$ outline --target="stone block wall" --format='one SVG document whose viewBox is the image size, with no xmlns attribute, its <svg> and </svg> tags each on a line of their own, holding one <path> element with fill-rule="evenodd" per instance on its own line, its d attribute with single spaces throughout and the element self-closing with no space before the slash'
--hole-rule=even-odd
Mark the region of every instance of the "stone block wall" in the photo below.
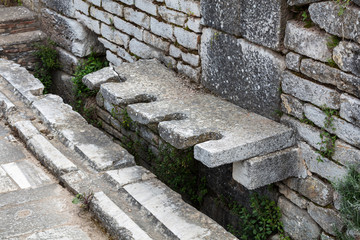
<svg viewBox="0 0 360 240">
<path fill-rule="evenodd" d="M 279 120 L 282 113 L 281 122 L 292 127 L 296 130 L 301 159 L 308 169 L 308 177 L 304 179 L 292 178 L 277 184 L 279 191 L 278 203 L 282 211 L 285 230 L 294 239 L 335 239 L 334 227 L 341 229 L 343 225 L 339 213 L 339 198 L 331 185 L 332 181 L 342 178 L 346 173 L 346 166 L 359 163 L 360 157 L 360 3 L 354 0 L 342 11 L 340 6 L 333 1 L 311 0 L 211 0 L 92 0 L 42 1 L 28 0 L 24 2 L 38 10 L 46 21 L 56 23 L 48 29 L 51 34 L 54 28 L 64 36 L 51 35 L 64 39 L 60 49 L 60 55 L 71 69 L 82 56 L 88 55 L 90 47 L 98 39 L 106 50 L 107 59 L 115 65 L 135 61 L 139 58 L 156 58 L 221 96 L 236 104 L 266 117 Z M 146 129 L 139 125 L 138 131 L 124 131 L 105 105 L 100 105 L 98 111 L 105 130 L 119 139 L 131 139 L 152 148 L 159 139 L 152 129 Z M 231 180 L 231 165 L 206 170 L 214 190 L 221 194 L 239 196 L 247 191 Z M 322 157 L 319 151 L 329 150 L 323 145 L 325 131 L 335 138 L 333 153 Z M 221 177 L 211 176 L 229 176 L 224 185 Z M 227 222 L 223 216 L 218 216 L 219 221 Z M 334 115 L 329 126 L 329 113 Z M 300 16 L 305 12 L 307 17 Z"/>
</svg>

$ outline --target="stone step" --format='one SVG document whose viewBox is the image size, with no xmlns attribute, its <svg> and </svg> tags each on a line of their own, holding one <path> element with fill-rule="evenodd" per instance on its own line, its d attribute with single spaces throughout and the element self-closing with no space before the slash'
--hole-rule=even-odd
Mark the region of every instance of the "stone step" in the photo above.
<svg viewBox="0 0 360 240">
<path fill-rule="evenodd" d="M 24 7 L 20 6 L 14 7 L 5 7 L 0 9 L 0 35 L 4 35 L 36 30 L 39 26 L 38 20 L 36 14 Z"/>
<path fill-rule="evenodd" d="M 137 202 L 148 211 L 170 231 L 176 238 L 181 239 L 237 239 L 214 221 L 191 206 L 183 201 L 180 195 L 172 190 L 160 181 L 155 178 L 155 176 L 145 169 L 138 166 L 108 171 L 106 173 L 106 178 L 120 190 L 124 190 Z"/>
</svg>

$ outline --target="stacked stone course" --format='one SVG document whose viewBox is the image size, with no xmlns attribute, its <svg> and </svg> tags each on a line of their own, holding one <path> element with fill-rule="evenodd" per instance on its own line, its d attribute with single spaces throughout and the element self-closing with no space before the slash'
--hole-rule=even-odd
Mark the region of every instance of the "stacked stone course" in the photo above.
<svg viewBox="0 0 360 240">
<path fill-rule="evenodd" d="M 96 36 L 106 49 L 107 59 L 116 65 L 126 62 L 132 62 L 140 58 L 157 58 L 167 65 L 190 77 L 207 88 L 240 106 L 272 119 L 280 119 L 274 112 L 280 109 L 283 113 L 281 122 L 295 128 L 300 150 L 300 159 L 307 168 L 308 176 L 304 179 L 292 178 L 277 184 L 279 188 L 278 204 L 282 210 L 285 230 L 294 239 L 335 239 L 334 227 L 344 228 L 339 212 L 339 197 L 330 184 L 346 174 L 348 164 L 359 164 L 360 156 L 360 7 L 359 1 L 353 1 L 345 10 L 343 14 L 339 14 L 340 6 L 332 1 L 310 0 L 258 0 L 254 1 L 230 0 L 204 0 L 200 2 L 191 0 L 87 0 L 48 1 L 42 0 L 43 4 L 49 9 L 41 10 L 43 14 L 51 13 L 63 16 L 75 25 L 70 24 L 78 34 L 82 28 L 79 21 L 94 33 L 85 36 Z M 132 132 L 121 130 L 120 121 L 109 114 L 113 107 L 105 106 L 99 98 L 98 116 L 104 120 L 104 129 L 114 136 L 120 138 L 126 137 L 130 139 L 143 142 L 147 145 L 158 145 L 158 138 L 153 133 L 153 129 L 139 129 L 141 139 Z M 74 63 L 80 58 L 88 54 L 89 38 L 74 35 L 70 45 L 64 45 L 60 55 L 65 59 L 72 59 Z M 333 156 L 328 158 L 321 157 L 319 153 L 321 140 L 320 134 L 324 129 L 337 137 Z M 213 178 L 214 187 L 220 193 L 242 194 L 241 188 L 230 183 L 220 189 L 218 180 Z M 309 28 L 292 10 L 295 6 L 307 10 L 313 26 Z M 327 128 L 324 123 L 327 116 L 322 109 L 325 106 L 338 112 L 333 121 L 333 127 Z M 230 174 L 229 166 L 224 166 L 213 170 L 213 176 Z M 338 46 L 328 47 L 334 36 L 340 39 Z M 82 51 L 73 51 L 79 46 L 83 46 Z M 323 159 L 322 163 L 317 160 L 319 156 Z"/>
</svg>

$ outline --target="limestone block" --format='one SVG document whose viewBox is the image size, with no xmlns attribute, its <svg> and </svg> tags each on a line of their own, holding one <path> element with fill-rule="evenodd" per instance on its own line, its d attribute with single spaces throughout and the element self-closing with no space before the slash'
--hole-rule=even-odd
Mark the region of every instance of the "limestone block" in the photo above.
<svg viewBox="0 0 360 240">
<path fill-rule="evenodd" d="M 360 43 L 360 8 L 351 5 L 346 7 L 346 10 L 344 10 L 343 14 L 339 15 L 340 7 L 336 2 L 330 1 L 311 4 L 309 7 L 309 11 L 311 19 L 316 24 L 327 32 L 338 36 L 342 38 L 350 39 Z"/>
<path fill-rule="evenodd" d="M 256 157 L 248 160 L 236 162 L 233 165 L 233 176 L 234 180 L 238 182 L 244 186 L 248 189 L 252 190 L 276 182 L 278 182 L 287 178 L 295 176 L 298 177 L 306 176 L 305 166 L 301 166 L 300 160 L 298 156 L 298 148 L 292 148 L 265 155 L 260 157 Z"/>
<path fill-rule="evenodd" d="M 337 161 L 346 166 L 355 165 L 359 163 L 360 161 L 360 150 L 355 148 L 352 146 L 340 140 L 337 140 L 335 143 L 335 152 L 333 156 L 333 158 L 336 162 Z"/>
<path fill-rule="evenodd" d="M 143 40 L 144 42 L 149 44 L 155 47 L 164 51 L 168 51 L 170 43 L 161 39 L 161 38 L 147 31 L 144 31 L 143 34 Z"/>
<path fill-rule="evenodd" d="M 149 171 L 144 168 L 140 166 L 132 166 L 134 167 L 130 167 L 117 170 L 111 170 L 106 172 L 105 174 L 105 178 L 115 186 L 119 189 L 123 187 L 128 184 L 135 183 L 140 181 L 144 181 L 149 180 L 157 177 Z"/>
<path fill-rule="evenodd" d="M 200 18 L 189 17 L 187 23 L 186 21 L 185 27 L 186 27 L 195 32 L 200 33 L 202 32 L 202 27 Z"/>
<path fill-rule="evenodd" d="M 80 61 L 80 59 L 69 52 L 59 47 L 56 47 L 56 49 L 58 53 L 59 59 L 61 66 L 61 70 L 62 70 L 69 74 L 74 74 L 78 65 Z"/>
<path fill-rule="evenodd" d="M 305 209 L 307 208 L 309 202 L 302 196 L 299 194 L 293 191 L 283 184 L 280 183 L 278 184 L 279 188 L 279 192 L 282 194 L 289 200 L 300 208 Z"/>
<path fill-rule="evenodd" d="M 199 68 L 194 68 L 188 65 L 181 63 L 183 62 L 178 62 L 178 65 L 177 63 L 176 67 L 179 73 L 183 74 L 188 77 L 194 81 L 198 83 L 201 75 L 201 69 Z"/>
<path fill-rule="evenodd" d="M 288 69 L 299 72 L 300 70 L 301 55 L 291 52 L 289 52 L 286 56 L 286 65 Z"/>
<path fill-rule="evenodd" d="M 304 27 L 304 23 L 293 21 L 288 21 L 286 28 L 285 34 L 285 38 L 284 43 L 285 47 L 296 52 L 314 59 L 319 60 L 323 62 L 326 62 L 333 57 L 332 56 L 331 51 L 328 49 L 327 44 L 331 35 L 325 33 L 314 27 L 310 29 Z"/>
<path fill-rule="evenodd" d="M 59 46 L 64 48 L 68 51 L 72 52 L 75 56 L 82 57 L 89 55 L 91 51 L 96 52 L 102 52 L 103 50 L 102 46 L 98 43 L 96 35 L 85 28 L 82 24 L 77 21 L 63 16 L 51 10 L 47 9 L 42 9 L 41 14 L 42 14 L 41 23 L 43 28 L 51 39 L 55 41 Z"/>
<path fill-rule="evenodd" d="M 320 0 L 287 0 L 288 5 L 293 6 L 297 6 L 308 5 L 306 4 L 322 1 Z"/>
<path fill-rule="evenodd" d="M 325 182 L 314 176 L 308 176 L 308 177 L 304 179 L 298 178 L 290 178 L 284 181 L 284 185 L 285 184 L 291 189 L 298 192 L 302 195 L 321 206 L 326 206 L 330 204 L 333 200 L 333 189 L 331 185 Z"/>
<path fill-rule="evenodd" d="M 200 17 L 201 16 L 200 5 L 199 1 L 191 0 L 180 0 L 176 1 L 170 0 L 165 0 L 165 3 L 167 7 L 171 8 L 184 13 L 198 17 Z"/>
<path fill-rule="evenodd" d="M 360 147 L 360 128 L 350 123 L 335 116 L 333 116 L 334 120 L 332 121 L 333 125 L 334 126 L 330 128 L 326 128 L 327 131 L 336 135 L 341 139 L 357 147 Z M 318 126 L 320 127 L 324 127 L 324 124 L 326 116 L 324 112 L 310 104 L 306 104 L 304 110 L 306 117 L 312 121 Z"/>
<path fill-rule="evenodd" d="M 357 98 L 355 98 L 347 94 L 342 94 L 340 99 L 341 103 L 340 110 L 340 117 L 341 117 L 354 124 L 360 127 L 360 100 Z"/>
<path fill-rule="evenodd" d="M 283 197 L 279 197 L 278 205 L 282 212 L 282 216 L 281 220 L 283 223 L 285 232 L 290 235 L 292 239 L 297 240 L 302 240 L 306 239 L 309 240 L 313 240 L 317 239 L 320 235 L 321 231 L 319 227 L 313 219 L 309 215 L 306 211 L 301 209 L 290 202 L 290 201 Z"/>
<path fill-rule="evenodd" d="M 74 17 L 75 11 L 75 6 L 73 2 L 73 0 L 41 0 L 41 1 L 46 7 L 51 9 L 66 16 L 70 17 Z"/>
<path fill-rule="evenodd" d="M 177 25 L 184 26 L 185 23 L 187 19 L 187 15 L 186 14 L 177 12 L 167 8 L 164 6 L 159 6 L 158 11 L 159 11 L 159 15 L 167 22 L 169 22 Z"/>
<path fill-rule="evenodd" d="M 130 38 L 128 35 L 121 32 L 103 23 L 101 25 L 101 35 L 106 39 L 116 44 L 117 45 L 123 46 L 126 48 L 127 48 L 129 44 Z M 111 49 L 109 50 L 116 51 L 116 49 Z M 135 33 L 138 34 L 142 34 L 140 33 Z"/>
<path fill-rule="evenodd" d="M 283 36 L 283 30 L 285 27 L 285 22 L 284 20 L 287 13 L 286 6 L 286 0 L 273 1 L 263 0 L 232 0 L 228 1 L 218 0 L 208 0 L 204 1 L 201 1 L 202 14 L 203 16 L 202 20 L 204 25 L 210 27 L 220 30 L 233 35 L 242 36 L 250 41 L 278 51 L 281 47 L 281 40 Z"/>
<path fill-rule="evenodd" d="M 186 30 L 182 28 L 176 27 L 175 27 L 174 31 L 174 35 L 178 43 L 186 48 L 191 49 L 197 50 L 200 36 L 197 34 Z"/>
<path fill-rule="evenodd" d="M 114 24 L 116 28 L 125 33 L 129 35 L 133 36 L 138 39 L 141 40 L 142 40 L 142 36 L 143 30 L 134 25 L 123 20 L 117 17 L 114 17 Z"/>
<path fill-rule="evenodd" d="M 107 82 L 118 82 L 121 80 L 120 79 L 117 73 L 110 67 L 105 67 L 100 70 L 89 74 L 83 77 L 82 81 L 89 89 L 94 90 L 98 90 L 100 89 L 100 85 Z"/>
<path fill-rule="evenodd" d="M 341 41 L 338 46 L 335 47 L 333 53 L 333 58 L 334 60 L 341 70 L 355 74 L 355 75 L 360 77 L 360 45 L 357 44 L 352 42 L 342 41 Z"/>
<path fill-rule="evenodd" d="M 153 0 L 135 0 L 135 6 L 139 9 L 150 14 L 154 16 L 157 16 L 157 5 L 153 3 Z"/>
<path fill-rule="evenodd" d="M 333 234 L 331 235 L 336 235 L 335 229 L 336 230 L 340 231 L 344 228 L 344 224 L 341 217 L 339 213 L 332 209 L 319 207 L 312 203 L 310 203 L 308 207 L 308 212 L 311 217 L 328 233 Z"/>
<path fill-rule="evenodd" d="M 303 142 L 300 142 L 299 145 L 301 149 L 300 153 L 300 157 L 305 161 L 309 171 L 313 172 L 330 181 L 336 181 L 345 177 L 347 173 L 347 171 L 345 167 L 341 166 L 330 160 L 324 157 L 323 157 L 314 150 L 307 144 Z M 322 162 L 317 160 L 319 156 L 322 160 Z"/>
<path fill-rule="evenodd" d="M 109 25 L 111 25 L 113 22 L 113 15 L 105 11 L 100 10 L 97 8 L 93 6 L 90 9 L 90 15 L 94 18 Z"/>
<path fill-rule="evenodd" d="M 123 63 L 123 60 L 120 58 L 115 54 L 108 50 L 106 52 L 106 58 L 109 62 L 115 66 L 118 66 Z"/>
<path fill-rule="evenodd" d="M 8 113 L 12 112 L 16 110 L 16 106 L 2 93 L 0 91 L 0 108 L 3 112 Z"/>
<path fill-rule="evenodd" d="M 129 48 L 130 52 L 131 52 L 137 56 L 145 59 L 158 58 L 160 54 L 158 50 L 150 46 L 145 44 L 142 42 L 135 40 L 137 39 L 132 39 L 129 44 Z"/>
<path fill-rule="evenodd" d="M 173 35 L 174 31 L 174 29 L 172 25 L 164 22 L 161 22 L 156 19 L 152 17 L 150 21 L 151 27 L 151 32 L 157 35 L 170 40 L 175 41 L 175 39 Z"/>
<path fill-rule="evenodd" d="M 285 62 L 283 57 L 270 50 L 253 44 L 242 39 L 238 39 L 230 35 L 218 32 L 208 28 L 203 30 L 201 41 L 202 79 L 202 84 L 207 88 L 234 103 L 240 106 L 272 119 L 276 118 L 275 112 L 279 109 L 280 101 L 280 94 L 279 90 L 281 77 L 281 73 L 285 70 Z"/>
<path fill-rule="evenodd" d="M 111 13 L 121 17 L 123 16 L 123 5 L 119 4 L 118 1 L 108 0 L 102 0 L 102 6 L 104 9 L 105 10 Z"/>
<path fill-rule="evenodd" d="M 100 21 L 94 19 L 83 14 L 78 11 L 76 11 L 75 14 L 76 19 L 78 19 L 78 21 L 97 34 L 100 34 Z"/>
<path fill-rule="evenodd" d="M 299 119 L 303 119 L 303 107 L 304 109 L 303 103 L 299 100 L 289 95 L 285 94 L 281 94 L 282 105 L 281 107 L 282 111 Z"/>
<path fill-rule="evenodd" d="M 124 8 L 124 16 L 126 20 L 132 22 L 145 28 L 148 29 L 150 28 L 150 17 L 144 13 L 142 12 L 136 11 L 131 8 L 126 8 L 128 7 Z"/>
<path fill-rule="evenodd" d="M 36 135 L 40 134 L 40 132 L 35 128 L 31 122 L 32 121 L 25 120 L 27 121 L 20 121 L 16 122 L 14 126 L 21 139 L 25 142 L 26 142 L 31 138 Z"/>
<path fill-rule="evenodd" d="M 310 102 L 318 106 L 323 106 L 325 105 L 330 108 L 335 109 L 339 109 L 340 105 L 340 94 L 334 90 L 312 82 L 303 78 L 297 76 L 289 71 L 285 71 L 283 74 L 282 88 L 283 92 L 291 95 L 304 101 Z"/>
<path fill-rule="evenodd" d="M 90 4 L 87 4 L 89 3 L 82 1 L 84 0 L 74 0 L 74 3 L 75 9 L 87 15 L 89 15 Z"/>
<path fill-rule="evenodd" d="M 323 63 L 309 59 L 302 59 L 301 64 L 300 71 L 307 76 L 312 78 L 322 83 L 334 85 L 339 89 L 355 95 L 360 97 L 360 78 L 350 74 L 345 73 L 339 69 L 331 67 Z"/>
</svg>

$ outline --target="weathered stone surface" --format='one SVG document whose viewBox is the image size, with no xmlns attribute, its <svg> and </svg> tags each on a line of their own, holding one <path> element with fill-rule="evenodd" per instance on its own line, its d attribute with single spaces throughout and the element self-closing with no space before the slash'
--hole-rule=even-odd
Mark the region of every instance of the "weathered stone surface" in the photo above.
<svg viewBox="0 0 360 240">
<path fill-rule="evenodd" d="M 19 65 L 7 60 L 0 59 L 0 75 L 13 87 L 16 92 L 18 92 L 26 103 L 30 103 L 36 99 L 35 95 L 36 96 L 41 95 L 43 92 L 44 87 L 42 83 L 32 75 L 24 68 Z"/>
<path fill-rule="evenodd" d="M 333 55 L 333 59 L 339 67 L 343 71 L 352 73 L 360 77 L 360 45 L 356 44 L 356 43 L 344 41 L 341 41 L 338 46 L 334 48 Z"/>
<path fill-rule="evenodd" d="M 286 65 L 288 69 L 299 72 L 300 70 L 300 65 L 302 56 L 293 52 L 289 52 L 286 56 L 285 61 L 286 59 Z"/>
<path fill-rule="evenodd" d="M 320 237 L 321 240 L 334 240 L 336 239 L 332 237 L 323 232 Z"/>
<path fill-rule="evenodd" d="M 91 202 L 91 209 L 110 232 L 119 239 L 149 240 L 152 239 L 123 211 L 107 196 L 102 192 L 98 192 L 94 194 L 94 198 Z"/>
<path fill-rule="evenodd" d="M 120 80 L 119 76 L 118 75 L 113 69 L 112 67 L 105 67 L 100 70 L 89 74 L 83 77 L 82 81 L 89 89 L 94 90 L 98 90 L 100 89 L 100 85 L 106 82 L 119 82 Z"/>
<path fill-rule="evenodd" d="M 73 0 L 41 0 L 42 3 L 47 7 L 55 11 L 63 14 L 69 17 L 74 17 L 75 12 L 75 8 L 73 2 Z"/>
<path fill-rule="evenodd" d="M 128 152 L 119 145 L 115 143 L 101 131 L 90 125 L 77 113 L 71 109 L 69 105 L 63 103 L 60 97 L 53 95 L 47 95 L 47 96 L 33 103 L 32 105 L 40 115 L 44 121 L 46 123 L 54 130 L 58 133 L 62 141 L 69 146 L 72 147 L 84 157 L 85 157 L 94 168 L 98 170 L 105 170 L 111 168 L 117 168 L 134 164 L 134 159 Z M 73 123 L 69 126 L 69 122 Z"/>
<path fill-rule="evenodd" d="M 80 58 L 77 57 L 65 50 L 59 47 L 56 47 L 56 49 L 59 55 L 59 61 L 61 65 L 61 70 L 64 71 L 69 74 L 74 74 L 76 70 L 76 68 L 80 62 Z"/>
<path fill-rule="evenodd" d="M 293 6 L 297 6 L 308 5 L 306 4 L 322 1 L 320 0 L 287 0 L 288 5 Z"/>
<path fill-rule="evenodd" d="M 336 181 L 346 176 L 347 172 L 346 168 L 339 165 L 322 156 L 310 147 L 310 146 L 303 142 L 299 142 L 299 146 L 301 149 L 300 153 L 300 157 L 305 161 L 309 171 L 313 172 L 330 181 Z M 319 157 L 323 161 L 318 161 Z"/>
<path fill-rule="evenodd" d="M 281 94 L 281 98 L 282 102 L 281 107 L 282 112 L 284 112 L 295 117 L 299 119 L 302 119 L 303 117 L 303 103 L 299 100 L 289 95 L 285 94 Z"/>
<path fill-rule="evenodd" d="M 301 54 L 323 62 L 326 62 L 333 57 L 332 56 L 331 51 L 328 49 L 327 44 L 330 35 L 323 32 L 314 27 L 310 29 L 309 28 L 305 28 L 303 23 L 294 21 L 288 21 L 286 28 L 284 44 L 286 48 L 287 48 Z"/>
<path fill-rule="evenodd" d="M 335 230 L 337 230 L 341 231 L 344 226 L 344 224 L 339 213 L 332 209 L 319 207 L 312 203 L 310 203 L 308 207 L 308 212 L 311 217 L 327 232 L 333 235 L 337 234 L 336 233 Z"/>
<path fill-rule="evenodd" d="M 14 191 L 19 189 L 19 188 L 15 182 L 8 176 L 7 175 L 5 171 L 0 167 L 0 194 L 3 193 Z M 2 205 L 1 203 L 0 206 Z"/>
<path fill-rule="evenodd" d="M 269 184 L 283 180 L 289 177 L 306 177 L 306 171 L 304 166 L 301 166 L 300 160 L 298 156 L 298 148 L 292 148 L 265 155 L 260 157 L 256 157 L 248 160 L 236 162 L 233 165 L 233 176 L 234 180 L 238 182 L 244 186 L 248 189 L 252 190 Z"/>
<path fill-rule="evenodd" d="M 286 186 L 280 183 L 278 184 L 279 188 L 279 192 L 285 196 L 286 198 L 299 207 L 303 209 L 306 209 L 308 204 L 308 202 L 304 197 L 297 193 L 293 191 L 289 188 Z"/>
<path fill-rule="evenodd" d="M 88 235 L 77 226 L 65 226 L 61 227 L 50 229 L 40 232 L 35 233 L 26 238 L 26 240 L 43 240 L 58 239 L 62 239 L 83 240 L 91 240 Z"/>
<path fill-rule="evenodd" d="M 8 113 L 16 110 L 16 106 L 2 93 L 0 91 L 0 109 L 3 111 Z"/>
<path fill-rule="evenodd" d="M 14 126 L 18 133 L 21 139 L 26 142 L 27 141 L 34 136 L 40 134 L 40 132 L 35 128 L 31 122 L 32 121 L 25 120 L 27 121 L 20 121 L 16 122 Z"/>
<path fill-rule="evenodd" d="M 280 95 L 279 91 L 281 74 L 284 70 L 286 66 L 283 57 L 270 50 L 257 46 L 242 39 L 238 39 L 230 35 L 218 32 L 211 29 L 203 29 L 201 48 L 202 70 L 202 83 L 205 87 L 238 105 L 272 119 L 276 118 L 274 112 L 279 109 L 280 101 Z"/>
<path fill-rule="evenodd" d="M 341 100 L 340 115 L 341 117 L 354 124 L 360 127 L 360 100 L 351 96 L 347 94 L 342 94 L 340 100 Z"/>
<path fill-rule="evenodd" d="M 335 143 L 335 152 L 333 156 L 333 159 L 345 165 L 346 166 L 355 165 L 359 163 L 360 161 L 360 150 L 355 148 L 352 146 L 340 140 L 337 140 Z"/>
<path fill-rule="evenodd" d="M 350 74 L 345 73 L 336 68 L 334 68 L 320 62 L 309 59 L 302 60 L 300 69 L 302 73 L 322 83 L 334 85 L 339 89 L 355 95 L 360 97 L 360 78 Z"/>
<path fill-rule="evenodd" d="M 148 181 L 135 183 L 124 186 L 124 189 L 138 202 L 149 211 L 171 231 L 180 239 L 237 239 L 224 229 L 218 225 L 211 219 L 205 215 L 197 211 L 192 207 L 184 202 L 179 195 L 158 180 L 154 179 Z M 163 209 L 160 212 L 159 209 Z"/>
<path fill-rule="evenodd" d="M 160 136 L 166 141 L 177 148 L 182 149 L 195 146 L 195 157 L 209 167 L 213 167 L 276 151 L 291 146 L 293 142 L 291 130 L 279 124 L 255 114 L 208 94 L 197 93 L 184 87 L 180 79 L 176 77 L 175 73 L 155 61 L 140 61 L 130 64 L 123 64 L 115 69 L 121 78 L 126 81 L 122 83 L 110 83 L 102 84 L 100 90 L 103 97 L 113 105 L 128 106 L 127 111 L 132 120 L 144 124 L 159 123 L 158 127 Z M 111 112 L 111 107 L 107 110 Z"/>
<path fill-rule="evenodd" d="M 46 138 L 41 135 L 35 135 L 29 140 L 27 144 L 31 151 L 36 155 L 39 160 L 43 162 L 45 166 L 46 166 L 56 174 L 59 175 L 77 170 L 77 167 L 48 141 Z"/>
<path fill-rule="evenodd" d="M 359 6 L 360 6 L 360 0 L 353 0 L 353 2 Z"/>
<path fill-rule="evenodd" d="M 297 139 L 303 140 L 307 142 L 308 144 L 317 149 L 320 150 L 321 144 L 320 146 L 321 140 L 320 135 L 321 131 L 317 128 L 301 122 L 293 118 L 287 116 L 283 116 L 280 121 L 286 125 L 288 125 L 294 129 L 295 129 L 297 135 Z"/>
<path fill-rule="evenodd" d="M 330 184 L 325 183 L 316 177 L 314 176 L 308 176 L 308 177 L 304 179 L 296 178 L 290 178 L 284 181 L 284 185 L 285 184 L 290 188 L 298 192 L 312 201 L 322 206 L 326 206 L 330 204 L 332 202 L 333 198 L 333 190 Z"/>
<path fill-rule="evenodd" d="M 96 35 L 88 30 L 81 24 L 75 20 L 65 17 L 51 10 L 44 8 L 42 11 L 42 16 L 41 21 L 42 27 L 51 39 L 55 41 L 59 46 L 64 48 L 68 51 L 72 52 L 75 56 L 82 57 L 89 55 L 91 51 L 96 52 L 103 52 L 102 46 L 98 43 Z"/>
<path fill-rule="evenodd" d="M 286 1 L 284 0 L 277 1 L 255 0 L 228 1 L 216 0 L 207 0 L 205 1 L 201 1 L 202 14 L 203 16 L 202 20 L 204 25 L 210 27 L 229 33 L 229 34 L 241 36 L 252 42 L 277 50 L 281 47 L 281 40 L 285 26 L 286 6 Z"/>
<path fill-rule="evenodd" d="M 57 95 L 61 96 L 63 98 L 64 102 L 73 105 L 75 104 L 75 93 L 74 91 L 75 85 L 73 81 L 72 82 L 73 76 L 61 71 L 56 71 L 53 75 L 51 89 L 50 87 L 50 92 Z"/>
<path fill-rule="evenodd" d="M 310 102 L 318 106 L 323 106 L 325 105 L 330 108 L 337 109 L 340 107 L 340 94 L 336 91 L 326 87 L 314 83 L 310 81 L 303 78 L 297 76 L 289 71 L 285 71 L 282 76 L 283 77 L 282 86 L 282 91 L 304 101 Z"/>
<path fill-rule="evenodd" d="M 355 146 L 360 147 L 360 128 L 350 123 L 335 116 L 333 116 L 332 127 L 326 128 L 327 131 L 336 135 L 343 140 Z M 305 116 L 313 122 L 318 126 L 320 127 L 324 127 L 324 124 L 326 117 L 325 113 L 321 110 L 309 104 L 305 104 L 304 113 L 305 111 Z"/>
<path fill-rule="evenodd" d="M 155 178 L 155 175 L 151 173 L 151 172 L 140 166 L 133 166 L 135 167 L 130 167 L 117 170 L 111 170 L 106 172 L 105 176 L 109 182 L 110 181 L 113 184 L 118 188 L 121 188 L 128 184 L 134 183 L 140 181 L 145 181 L 150 179 Z"/>
<path fill-rule="evenodd" d="M 346 7 L 346 8 L 341 15 L 339 14 L 340 8 L 339 4 L 333 1 L 326 1 L 312 4 L 309 6 L 309 10 L 310 16 L 312 21 L 318 25 L 327 32 L 338 36 L 344 38 L 351 39 L 359 43 L 360 43 L 360 9 L 357 7 L 351 5 Z"/>
<path fill-rule="evenodd" d="M 290 202 L 290 201 L 283 197 L 279 197 L 278 205 L 282 212 L 282 217 L 281 219 L 283 223 L 285 232 L 289 234 L 294 240 L 305 240 L 303 239 L 312 240 L 318 239 L 321 232 L 319 227 L 313 219 L 309 215 L 306 211 L 301 209 Z"/>
<path fill-rule="evenodd" d="M 0 24 L 6 23 L 10 23 L 22 21 L 28 21 L 36 19 L 36 15 L 31 11 L 25 7 L 19 6 L 15 6 L 17 7 L 8 7 L 0 9 L 0 14 L 1 18 L 0 20 Z"/>
</svg>

